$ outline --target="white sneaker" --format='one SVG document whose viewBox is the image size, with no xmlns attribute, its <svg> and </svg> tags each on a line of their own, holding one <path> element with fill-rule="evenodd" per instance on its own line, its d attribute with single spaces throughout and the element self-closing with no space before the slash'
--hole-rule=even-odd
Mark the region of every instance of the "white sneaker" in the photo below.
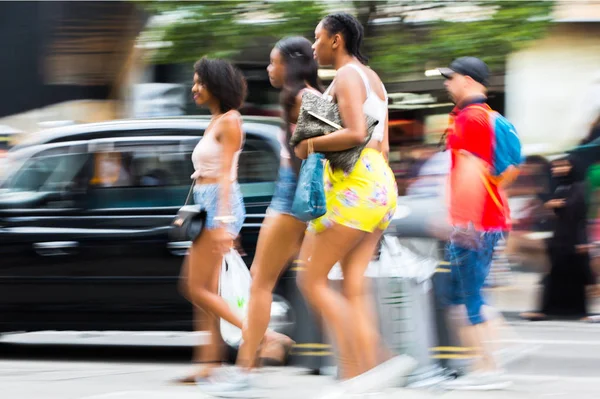
<svg viewBox="0 0 600 399">
<path fill-rule="evenodd" d="M 345 399 L 357 395 L 371 393 L 374 391 L 383 391 L 392 386 L 402 385 L 402 379 L 405 378 L 413 372 L 417 365 L 417 361 L 407 355 L 401 355 L 393 358 L 362 374 L 351 379 L 336 384 L 326 390 L 318 399 Z"/>
<path fill-rule="evenodd" d="M 256 398 L 263 397 L 264 393 L 258 391 L 253 389 L 250 373 L 243 371 L 236 367 L 219 370 L 209 381 L 199 385 L 198 386 L 203 393 L 213 396 L 225 398 Z"/>
<path fill-rule="evenodd" d="M 336 394 L 331 393 L 325 398 L 333 397 L 337 397 L 340 391 L 346 394 L 362 394 L 375 391 L 382 391 L 392 387 L 396 387 L 405 385 L 407 377 L 414 371 L 417 366 L 417 361 L 411 357 L 406 355 L 401 355 L 393 358 L 360 375 L 348 380 L 341 382 L 335 390 Z"/>
<path fill-rule="evenodd" d="M 505 378 L 503 371 L 492 371 L 488 372 L 474 372 L 445 383 L 443 385 L 444 388 L 451 390 L 464 390 L 483 391 L 500 390 L 508 388 L 512 385 L 512 381 Z"/>
</svg>

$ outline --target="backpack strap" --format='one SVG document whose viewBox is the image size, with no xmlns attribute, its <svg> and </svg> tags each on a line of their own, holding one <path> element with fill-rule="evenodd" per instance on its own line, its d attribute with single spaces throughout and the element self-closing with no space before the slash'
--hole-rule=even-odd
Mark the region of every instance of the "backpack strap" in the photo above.
<svg viewBox="0 0 600 399">
<path fill-rule="evenodd" d="M 490 180 L 489 178 L 485 176 L 483 172 L 481 172 L 480 175 L 482 181 L 487 191 L 494 202 L 500 210 L 504 213 L 504 207 L 501 202 L 494 193 L 490 184 Z"/>
<path fill-rule="evenodd" d="M 497 197 L 492 188 L 490 183 L 498 184 L 498 181 L 491 176 L 485 176 L 484 172 L 480 171 L 480 177 L 488 193 L 496 205 L 501 211 L 504 215 L 505 213 L 504 207 L 501 200 Z M 490 123 L 493 129 L 495 129 L 494 124 L 494 120 L 496 117 L 497 112 L 492 109 L 487 103 L 477 103 L 466 106 L 469 107 L 477 107 L 481 108 L 485 110 L 489 113 L 490 119 Z M 453 149 L 457 155 L 464 156 L 464 155 Z M 490 164 L 490 168 L 492 167 Z"/>
<path fill-rule="evenodd" d="M 468 107 L 472 107 L 470 106 L 482 108 L 487 111 L 489 116 L 489 121 L 493 129 L 495 129 L 495 120 L 498 114 L 498 112 L 494 110 L 486 103 L 476 103 L 466 106 Z"/>
</svg>

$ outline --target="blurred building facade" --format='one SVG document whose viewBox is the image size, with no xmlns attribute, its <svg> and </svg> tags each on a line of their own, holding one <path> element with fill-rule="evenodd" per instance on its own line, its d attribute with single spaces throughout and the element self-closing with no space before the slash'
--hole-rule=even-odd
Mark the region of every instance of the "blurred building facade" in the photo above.
<svg viewBox="0 0 600 399">
<path fill-rule="evenodd" d="M 545 37 L 532 43 L 528 47 L 509 56 L 506 69 L 506 115 L 516 126 L 528 151 L 532 153 L 549 153 L 558 152 L 577 143 L 589 132 L 591 122 L 600 115 L 600 3 L 593 1 L 559 1 L 553 16 L 554 22 Z"/>
<path fill-rule="evenodd" d="M 60 2 L 0 2 L 0 42 L 5 53 L 0 67 L 4 78 L 0 84 L 4 95 L 0 100 L 0 123 L 25 132 L 34 132 L 49 121 L 90 122 L 125 117 L 206 113 L 198 110 L 188 94 L 191 82 L 191 64 L 148 65 L 144 63 L 145 48 L 136 45 L 136 39 L 148 21 L 147 15 L 133 2 Z M 491 77 L 490 103 L 494 109 L 506 114 L 517 126 L 529 153 L 554 152 L 574 143 L 586 134 L 589 122 L 600 110 L 600 2 L 558 0 L 553 23 L 546 37 L 509 56 L 504 73 Z M 447 123 L 447 114 L 452 108 L 440 78 L 426 77 L 421 71 L 414 74 L 396 77 L 386 83 L 390 98 L 390 136 L 392 148 L 438 143 Z M 278 92 L 270 86 L 266 70 L 270 48 L 257 46 L 246 49 L 234 61 L 245 73 L 249 87 L 249 95 L 244 113 L 277 116 Z M 440 10 L 434 9 L 411 17 L 416 24 L 440 17 Z M 375 31 L 385 31 L 387 24 L 394 24 L 385 18 L 374 18 Z M 332 76 L 324 74 L 324 82 L 328 85 Z"/>
<path fill-rule="evenodd" d="M 27 132 L 37 131 L 40 123 L 58 121 L 92 122 L 115 118 L 122 113 L 122 102 L 126 87 L 137 78 L 142 66 L 140 54 L 133 46 L 148 17 L 132 2 L 58 2 L 0 2 L 0 41 L 3 52 L 0 68 L 3 78 L 0 85 L 3 95 L 0 99 L 0 123 Z"/>
</svg>

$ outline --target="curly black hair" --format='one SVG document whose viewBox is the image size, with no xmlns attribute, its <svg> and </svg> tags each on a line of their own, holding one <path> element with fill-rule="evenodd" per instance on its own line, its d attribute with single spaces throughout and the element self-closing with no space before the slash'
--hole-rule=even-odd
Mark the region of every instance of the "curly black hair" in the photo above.
<svg viewBox="0 0 600 399">
<path fill-rule="evenodd" d="M 247 85 L 246 80 L 240 70 L 227 61 L 220 59 L 212 59 L 203 57 L 194 64 L 194 71 L 198 76 L 200 83 L 219 101 L 220 111 L 223 113 L 233 109 L 237 110 L 242 106 L 247 94 Z"/>
<path fill-rule="evenodd" d="M 355 56 L 362 64 L 367 65 L 369 59 L 360 51 L 364 36 L 364 29 L 361 23 L 353 16 L 347 13 L 332 13 L 323 18 L 322 22 L 325 29 L 332 35 L 340 33 L 344 38 L 346 50 L 351 55 Z"/>
</svg>

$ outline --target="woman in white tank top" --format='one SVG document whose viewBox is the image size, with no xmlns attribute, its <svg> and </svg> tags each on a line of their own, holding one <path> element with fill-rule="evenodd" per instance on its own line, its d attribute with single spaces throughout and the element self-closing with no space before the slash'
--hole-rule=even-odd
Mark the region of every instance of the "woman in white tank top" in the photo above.
<svg viewBox="0 0 600 399">
<path fill-rule="evenodd" d="M 243 341 L 238 353 L 237 369 L 231 372 L 221 381 L 217 378 L 213 379 L 211 384 L 203 384 L 200 388 L 206 393 L 217 394 L 229 391 L 239 391 L 251 388 L 248 369 L 255 365 L 255 360 L 258 351 L 259 360 L 283 362 L 293 343 L 291 339 L 266 332 L 269 324 L 273 290 L 282 271 L 298 253 L 307 225 L 291 215 L 291 208 L 295 193 L 300 162 L 289 147 L 289 140 L 296 123 L 300 107 L 302 93 L 306 90 L 312 90 L 319 93 L 318 66 L 312 55 L 311 42 L 302 37 L 289 37 L 278 42 L 271 52 L 268 70 L 270 82 L 274 87 L 282 90 L 280 100 L 284 113 L 285 128 L 280 136 L 281 148 L 281 156 L 279 176 L 271 203 L 260 231 L 255 255 L 251 269 L 253 277 L 247 320 L 243 329 Z M 273 355 L 278 355 L 279 359 L 273 359 Z"/>
<path fill-rule="evenodd" d="M 195 72 L 192 93 L 196 105 L 208 107 L 212 115 L 211 121 L 193 152 L 192 159 L 195 171 L 191 177 L 196 183 L 194 190 L 194 202 L 207 212 L 205 224 L 201 234 L 193 243 L 182 269 L 182 292 L 194 305 L 195 328 L 200 331 L 210 331 L 211 343 L 207 346 L 198 346 L 194 356 L 194 362 L 203 364 L 203 368 L 178 381 L 185 383 L 196 383 L 209 377 L 213 368 L 222 363 L 225 349 L 220 336 L 219 322 L 221 318 L 241 329 L 242 321 L 217 293 L 219 274 L 224 254 L 232 247 L 234 238 L 240 233 L 245 216 L 245 211 L 242 194 L 237 179 L 238 158 L 244 144 L 244 135 L 238 110 L 246 96 L 246 82 L 241 72 L 224 60 L 203 58 L 194 65 Z"/>
<path fill-rule="evenodd" d="M 388 132 L 387 96 L 382 83 L 376 73 L 365 66 L 367 60 L 360 52 L 364 31 L 359 21 L 345 12 L 327 15 L 316 28 L 313 49 L 319 65 L 333 65 L 337 72 L 334 81 L 325 94 L 338 104 L 344 129 L 298 143 L 295 152 L 301 158 L 306 158 L 309 140 L 317 152 L 341 151 L 362 144 L 366 138 L 365 113 L 379 121 L 370 140 L 350 174 L 327 165 L 325 177 L 327 211 L 324 216 L 310 223 L 307 237 L 310 247 L 301 249 L 308 251 L 309 255 L 301 286 L 309 302 L 323 315 L 335 338 L 340 358 L 339 366 L 342 379 L 354 378 L 374 368 L 395 374 L 408 373 L 415 362 L 409 358 L 381 359 L 382 343 L 372 316 L 364 273 L 375 252 L 383 232 L 390 223 L 396 209 L 397 191 L 394 175 L 387 162 Z M 328 272 L 339 261 L 344 276 L 342 295 L 328 286 Z M 363 385 L 361 389 L 369 390 L 369 382 L 365 380 Z"/>
</svg>

